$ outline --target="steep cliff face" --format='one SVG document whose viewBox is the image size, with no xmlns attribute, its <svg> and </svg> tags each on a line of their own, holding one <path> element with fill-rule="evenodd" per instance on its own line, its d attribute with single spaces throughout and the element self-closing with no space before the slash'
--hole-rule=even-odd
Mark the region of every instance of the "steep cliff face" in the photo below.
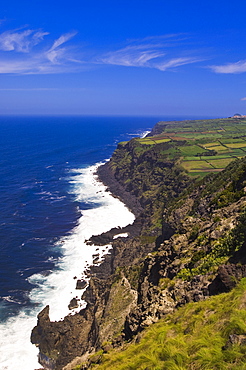
<svg viewBox="0 0 246 370">
<path fill-rule="evenodd" d="M 119 144 L 108 163 L 99 169 L 99 175 L 103 182 L 107 184 L 112 192 L 121 198 L 127 205 L 131 209 L 138 215 L 142 213 L 145 219 L 145 228 L 146 234 L 153 233 L 162 234 L 162 213 L 164 208 L 167 208 L 171 201 L 176 198 L 192 183 L 192 179 L 188 176 L 186 172 L 179 164 L 179 157 L 172 159 L 169 158 L 166 152 L 172 147 L 170 143 L 161 143 L 151 146 L 141 145 L 138 140 L 133 139 L 130 142 Z"/>
<path fill-rule="evenodd" d="M 179 306 L 189 302 L 202 300 L 211 295 L 226 292 L 233 288 L 240 279 L 246 276 L 245 256 L 244 254 L 246 242 L 246 195 L 245 191 L 246 169 L 246 159 L 234 161 L 228 168 L 218 175 L 208 178 L 191 188 L 164 211 L 164 222 L 174 233 L 171 237 L 161 243 L 156 250 L 145 258 L 143 268 L 140 275 L 138 289 L 138 303 L 134 309 L 127 318 L 125 326 L 125 333 L 129 339 L 147 325 L 157 321 L 161 317 Z"/>
<path fill-rule="evenodd" d="M 78 314 L 66 317 L 62 322 L 50 322 L 47 307 L 39 314 L 37 326 L 33 329 L 31 341 L 40 348 L 40 362 L 46 369 L 73 369 L 68 363 L 77 357 L 77 363 L 81 363 L 95 350 L 107 351 L 111 347 L 120 346 L 125 339 L 129 340 L 146 327 L 185 303 L 202 300 L 211 295 L 228 291 L 246 274 L 245 262 L 246 228 L 246 199 L 245 195 L 246 177 L 246 160 L 242 159 L 232 163 L 222 172 L 195 183 L 179 165 L 179 157 L 169 160 L 165 151 L 170 143 L 161 143 L 150 147 L 142 146 L 134 139 L 127 143 L 120 144 L 109 162 L 98 170 L 99 176 L 114 194 L 122 199 L 136 213 L 136 220 L 129 230 L 129 237 L 124 240 L 113 239 L 113 235 L 120 231 L 115 230 L 93 239 L 101 244 L 111 242 L 113 247 L 111 252 L 100 266 L 92 268 L 90 284 L 83 297 L 88 302 L 87 307 Z M 84 367 L 90 367 L 90 361 Z"/>
</svg>

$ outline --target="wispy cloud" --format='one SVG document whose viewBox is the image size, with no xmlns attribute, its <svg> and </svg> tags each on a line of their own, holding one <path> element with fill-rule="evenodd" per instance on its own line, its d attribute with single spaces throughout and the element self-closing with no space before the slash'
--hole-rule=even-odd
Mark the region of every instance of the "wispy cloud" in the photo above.
<svg viewBox="0 0 246 370">
<path fill-rule="evenodd" d="M 59 38 L 53 41 L 52 46 L 47 46 L 47 42 L 44 44 L 44 37 L 50 34 L 42 30 L 21 29 L 7 31 L 0 34 L 0 74 L 8 73 L 11 74 L 36 74 L 59 73 L 71 71 L 80 61 L 72 55 L 70 48 L 63 45 L 76 35 L 76 32 L 72 32 L 61 35 Z"/>
<path fill-rule="evenodd" d="M 234 63 L 230 63 L 223 65 L 216 65 L 210 66 L 213 72 L 223 74 L 235 74 L 242 73 L 246 72 L 246 62 L 245 60 L 243 61 L 239 61 Z"/>
<path fill-rule="evenodd" d="M 52 63 L 59 63 L 59 61 L 65 54 L 67 50 L 66 48 L 60 48 L 61 45 L 68 41 L 72 38 L 78 33 L 76 32 L 70 32 L 72 33 L 68 33 L 61 36 L 56 40 L 55 41 L 52 46 L 47 52 L 46 55 L 48 59 Z"/>
<path fill-rule="evenodd" d="M 44 32 L 40 30 L 34 30 L 29 29 L 20 31 L 17 30 L 7 31 L 1 34 L 0 35 L 0 50 L 7 51 L 13 51 L 22 52 L 26 53 L 30 51 L 31 48 L 41 42 L 45 36 L 49 34 L 48 32 Z"/>
<path fill-rule="evenodd" d="M 175 58 L 163 63 L 155 66 L 155 68 L 156 68 L 162 71 L 165 71 L 170 68 L 178 67 L 184 65 L 195 63 L 196 63 L 203 60 L 202 59 L 197 57 L 191 58 L 193 57 L 182 57 L 178 58 Z"/>
<path fill-rule="evenodd" d="M 246 101 L 246 97 L 243 97 L 242 99 L 241 97 L 241 101 Z"/>
<path fill-rule="evenodd" d="M 147 37 L 141 40 L 133 40 L 129 42 L 130 44 L 123 48 L 113 51 L 107 53 L 97 61 L 99 63 L 116 65 L 130 67 L 143 67 L 159 69 L 159 70 L 164 71 L 184 65 L 198 62 L 204 60 L 204 59 L 195 56 L 186 56 L 185 44 L 184 41 L 186 37 L 179 35 L 162 35 L 164 36 L 151 37 Z"/>
<path fill-rule="evenodd" d="M 90 57 L 89 52 L 83 61 L 80 56 L 81 51 L 77 51 L 67 44 L 73 39 L 77 32 L 64 33 L 58 38 L 50 42 L 51 36 L 48 32 L 39 29 L 35 30 L 26 28 L 6 31 L 0 34 L 0 74 L 45 74 L 75 72 L 80 71 L 86 67 L 98 64 L 105 65 L 115 65 L 127 67 L 152 68 L 162 71 L 170 70 L 174 70 L 178 67 L 202 61 L 203 59 L 197 56 L 195 51 L 190 50 L 186 50 L 188 35 L 174 34 L 155 36 L 149 36 L 142 39 L 129 40 L 123 47 L 113 50 L 101 54 L 94 52 L 95 57 Z"/>
<path fill-rule="evenodd" d="M 162 51 L 157 50 L 151 45 L 139 45 L 135 46 L 129 46 L 119 50 L 112 52 L 108 53 L 99 61 L 106 64 L 110 64 L 124 66 L 144 67 L 149 66 L 149 62 L 157 58 L 161 57 L 165 55 Z"/>
</svg>

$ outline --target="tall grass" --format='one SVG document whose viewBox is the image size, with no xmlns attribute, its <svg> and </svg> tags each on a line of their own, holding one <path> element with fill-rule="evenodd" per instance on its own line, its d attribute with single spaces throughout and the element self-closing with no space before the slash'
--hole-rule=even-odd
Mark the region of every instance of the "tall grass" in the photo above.
<svg viewBox="0 0 246 370">
<path fill-rule="evenodd" d="M 229 344 L 228 340 L 231 334 L 242 335 L 246 335 L 246 307 L 245 303 L 246 295 L 246 279 L 242 279 L 236 288 L 230 292 L 213 297 L 201 302 L 191 303 L 179 309 L 174 313 L 145 330 L 145 331 L 139 344 L 128 344 L 124 350 L 112 350 L 112 352 L 103 355 L 101 364 L 93 366 L 93 369 L 102 370 L 221 370 L 246 369 L 246 344 Z"/>
</svg>

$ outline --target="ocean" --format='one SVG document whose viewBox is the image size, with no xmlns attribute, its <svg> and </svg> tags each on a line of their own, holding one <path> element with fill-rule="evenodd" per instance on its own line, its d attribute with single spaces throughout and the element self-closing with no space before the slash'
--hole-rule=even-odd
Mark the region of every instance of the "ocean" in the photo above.
<svg viewBox="0 0 246 370">
<path fill-rule="evenodd" d="M 117 226 L 124 226 L 134 221 L 134 216 L 120 201 L 110 195 L 102 184 L 97 181 L 94 174 L 98 165 L 110 158 L 118 142 L 128 140 L 135 136 L 141 136 L 158 121 L 157 117 L 10 117 L 0 117 L 0 286 L 0 369 L 18 369 L 33 370 L 40 367 L 37 360 L 38 349 L 30 343 L 31 330 L 36 324 L 38 312 L 49 303 L 51 320 L 59 320 L 69 313 L 68 305 L 71 299 L 83 291 L 76 290 L 76 278 L 86 279 L 84 272 L 93 262 L 93 255 L 98 254 L 102 257 L 110 247 L 87 246 L 84 240 Z M 78 310 L 84 306 L 84 302 L 80 301 Z"/>
<path fill-rule="evenodd" d="M 73 314 L 86 305 L 81 299 L 78 308 L 69 312 L 68 305 L 72 298 L 81 296 L 82 291 L 76 290 L 76 279 L 88 280 L 84 272 L 93 262 L 93 256 L 99 254 L 101 259 L 111 246 L 101 247 L 88 245 L 84 242 L 93 235 L 97 235 L 114 227 L 126 225 L 134 221 L 134 215 L 117 199 L 111 196 L 103 184 L 97 181 L 95 174 L 96 168 L 111 156 L 118 142 L 128 140 L 135 136 L 142 136 L 151 129 L 161 117 L 10 117 L 0 117 L 0 296 L 0 369 L 10 369 L 33 370 L 41 367 L 37 362 L 38 349 L 30 343 L 31 330 L 36 325 L 38 312 L 49 303 L 51 320 L 59 320 L 69 313 Z"/>
</svg>

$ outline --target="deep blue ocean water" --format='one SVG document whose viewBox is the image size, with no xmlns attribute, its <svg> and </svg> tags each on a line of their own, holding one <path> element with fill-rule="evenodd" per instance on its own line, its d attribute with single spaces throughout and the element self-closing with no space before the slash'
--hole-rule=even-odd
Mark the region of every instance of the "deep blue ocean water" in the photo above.
<svg viewBox="0 0 246 370">
<path fill-rule="evenodd" d="M 35 325 L 36 315 L 42 306 L 45 295 L 56 289 L 56 283 L 64 279 L 63 275 L 53 274 L 57 269 L 69 271 L 72 259 L 59 265 L 56 261 L 61 261 L 65 254 L 73 253 L 73 243 L 78 243 L 81 238 L 81 228 L 86 227 L 87 214 L 84 218 L 84 227 L 81 223 L 82 212 L 88 210 L 99 209 L 104 198 L 96 199 L 94 194 L 90 199 L 80 195 L 81 192 L 90 192 L 87 182 L 92 178 L 85 175 L 81 171 L 109 158 L 116 147 L 118 142 L 128 140 L 149 130 L 163 117 L 0 117 L 0 279 L 0 321 L 2 333 L 0 356 L 0 368 L 10 369 L 16 361 L 26 369 L 34 370 L 28 358 L 29 350 L 23 351 L 24 340 L 29 341 L 31 327 Z M 33 314 L 34 321 L 28 322 L 26 337 L 22 340 L 19 335 L 21 329 Z M 61 245 L 68 235 L 66 253 Z M 40 293 L 42 282 L 42 275 L 47 287 Z M 52 284 L 45 277 L 53 272 Z M 77 233 L 77 240 L 73 240 L 72 232 Z M 90 217 L 98 218 L 97 213 L 92 213 Z"/>
<path fill-rule="evenodd" d="M 67 180 L 70 169 L 85 167 L 109 158 L 116 146 L 117 142 L 130 139 L 132 134 L 138 135 L 153 126 L 156 122 L 156 118 L 68 117 L 1 117 L 0 123 L 0 275 L 0 319 L 3 320 L 10 316 L 15 314 L 24 306 L 30 305 L 28 294 L 32 286 L 26 279 L 34 273 L 48 271 L 54 267 L 54 261 L 62 254 L 54 245 L 55 241 L 70 231 L 75 226 L 79 216 L 78 207 L 85 209 L 88 205 L 78 203 L 69 191 L 70 184 Z"/>
</svg>

